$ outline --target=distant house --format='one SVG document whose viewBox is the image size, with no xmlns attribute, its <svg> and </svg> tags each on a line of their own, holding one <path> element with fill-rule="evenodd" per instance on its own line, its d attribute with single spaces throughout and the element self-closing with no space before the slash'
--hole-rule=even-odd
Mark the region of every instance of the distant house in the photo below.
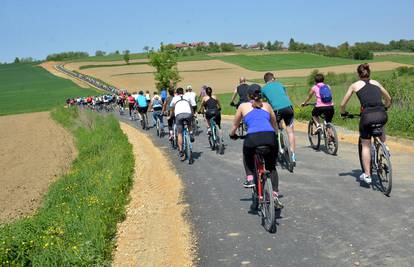
<svg viewBox="0 0 414 267">
<path fill-rule="evenodd" d="M 189 46 L 189 44 L 184 43 L 180 43 L 178 44 L 174 44 L 172 45 L 176 48 L 174 49 L 187 49 Z"/>
<path fill-rule="evenodd" d="M 207 46 L 207 43 L 203 42 L 193 42 L 189 44 L 190 47 L 194 47 L 203 46 L 203 47 Z"/>
<path fill-rule="evenodd" d="M 249 46 L 250 49 L 259 50 L 260 48 L 261 47 L 257 44 L 253 44 Z"/>
</svg>

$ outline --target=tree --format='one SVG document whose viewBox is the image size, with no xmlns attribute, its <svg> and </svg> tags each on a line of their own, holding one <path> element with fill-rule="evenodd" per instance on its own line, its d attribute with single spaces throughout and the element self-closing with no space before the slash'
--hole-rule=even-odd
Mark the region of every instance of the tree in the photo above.
<svg viewBox="0 0 414 267">
<path fill-rule="evenodd" d="M 16 57 L 14 61 L 14 63 L 20 63 L 20 61 L 18 57 Z"/>
<path fill-rule="evenodd" d="M 107 53 L 101 50 L 97 50 L 95 53 L 95 56 L 103 56 Z"/>
<path fill-rule="evenodd" d="M 129 64 L 130 58 L 130 54 L 129 50 L 125 50 L 123 56 L 123 58 L 126 64 Z"/>
<path fill-rule="evenodd" d="M 220 50 L 223 52 L 230 52 L 235 50 L 234 45 L 231 43 L 221 43 L 220 46 Z"/>
<path fill-rule="evenodd" d="M 119 50 L 116 50 L 114 53 L 117 55 L 121 54 L 120 53 Z"/>
<path fill-rule="evenodd" d="M 146 52 L 150 51 L 149 50 L 149 46 L 144 46 L 143 50 Z"/>
<path fill-rule="evenodd" d="M 266 45 L 262 42 L 258 42 L 257 45 L 258 45 L 260 50 L 263 50 L 265 46 Z"/>
<path fill-rule="evenodd" d="M 289 45 L 288 50 L 291 51 L 296 51 L 297 49 L 297 44 L 293 38 L 291 38 L 289 42 Z"/>
<path fill-rule="evenodd" d="M 271 40 L 267 41 L 266 45 L 266 49 L 270 51 L 274 49 L 273 48 L 271 41 L 269 41 Z"/>
<path fill-rule="evenodd" d="M 178 72 L 177 63 L 177 55 L 176 51 L 171 49 L 166 49 L 164 46 L 163 51 L 157 52 L 152 52 L 152 51 L 148 54 L 149 60 L 150 65 L 156 69 L 155 77 L 156 83 L 156 88 L 160 90 L 162 88 L 170 88 L 175 87 L 177 83 L 181 80 Z"/>
</svg>

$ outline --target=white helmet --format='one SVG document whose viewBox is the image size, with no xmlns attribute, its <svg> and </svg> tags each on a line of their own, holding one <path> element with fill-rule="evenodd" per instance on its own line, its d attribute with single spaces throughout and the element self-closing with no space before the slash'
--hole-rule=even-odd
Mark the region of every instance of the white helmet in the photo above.
<svg viewBox="0 0 414 267">
<path fill-rule="evenodd" d="M 186 89 L 188 90 L 192 90 L 192 86 L 191 85 L 187 85 Z"/>
</svg>

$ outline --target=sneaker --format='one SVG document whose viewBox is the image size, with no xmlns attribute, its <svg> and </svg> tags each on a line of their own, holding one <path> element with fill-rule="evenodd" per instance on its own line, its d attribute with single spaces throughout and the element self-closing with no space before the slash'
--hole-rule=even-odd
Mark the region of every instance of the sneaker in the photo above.
<svg viewBox="0 0 414 267">
<path fill-rule="evenodd" d="M 296 158 L 295 153 L 292 153 L 292 162 L 295 167 L 296 164 Z"/>
<path fill-rule="evenodd" d="M 323 131 L 322 130 L 321 126 L 319 125 L 317 125 L 315 132 L 316 133 Z"/>
<path fill-rule="evenodd" d="M 209 128 L 207 128 L 207 133 L 210 137 L 211 133 L 211 129 Z"/>
<path fill-rule="evenodd" d="M 243 187 L 248 188 L 256 187 L 255 186 L 254 181 L 252 180 L 245 180 L 244 184 L 243 182 Z"/>
<path fill-rule="evenodd" d="M 180 150 L 179 154 L 181 161 L 185 161 L 186 157 L 184 153 L 181 151 Z"/>
<path fill-rule="evenodd" d="M 193 133 L 190 133 L 190 142 L 193 143 L 195 141 Z"/>
<path fill-rule="evenodd" d="M 276 209 L 282 209 L 284 206 L 280 200 L 279 199 L 279 193 L 275 191 L 273 191 L 273 196 L 275 204 Z"/>
<path fill-rule="evenodd" d="M 362 173 L 359 178 L 361 182 L 362 181 L 363 181 L 368 184 L 371 184 L 372 180 L 370 176 L 369 176 L 364 173 Z"/>
</svg>

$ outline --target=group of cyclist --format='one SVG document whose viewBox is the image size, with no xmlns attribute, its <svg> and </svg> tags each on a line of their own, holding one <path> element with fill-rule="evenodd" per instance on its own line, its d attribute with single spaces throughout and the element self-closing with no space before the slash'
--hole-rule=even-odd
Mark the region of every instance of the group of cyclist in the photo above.
<svg viewBox="0 0 414 267">
<path fill-rule="evenodd" d="M 243 160 L 246 176 L 244 187 L 250 188 L 255 186 L 254 178 L 255 168 L 254 155 L 256 147 L 265 146 L 269 148 L 268 153 L 264 155 L 265 167 L 270 173 L 273 189 L 273 194 L 276 198 L 280 195 L 278 186 L 279 182 L 276 167 L 278 144 L 277 133 L 282 127 L 286 127 L 292 156 L 292 162 L 296 163 L 296 144 L 294 128 L 294 112 L 293 103 L 290 99 L 283 84 L 277 80 L 273 73 L 267 72 L 263 77 L 265 84 L 262 88 L 259 84 L 247 84 L 245 78 L 241 77 L 232 97 L 230 105 L 235 106 L 237 110 L 229 135 L 233 139 L 237 138 L 236 132 L 241 122 L 246 125 L 247 131 L 243 145 Z M 147 112 L 152 111 L 153 126 L 158 119 L 162 130 L 164 127 L 164 115 L 167 119 L 169 140 L 174 137 L 174 123 L 177 131 L 177 143 L 180 157 L 184 161 L 182 129 L 187 122 L 191 142 L 194 142 L 193 125 L 194 117 L 198 113 L 203 113 L 208 135 L 210 132 L 210 122 L 212 117 L 221 132 L 221 111 L 222 105 L 210 86 L 202 86 L 198 99 L 190 84 L 184 91 L 182 87 L 176 88 L 162 89 L 160 93 L 155 92 L 150 96 L 149 91 L 130 94 L 123 90 L 117 95 L 73 99 L 69 103 L 86 104 L 99 103 L 109 98 L 111 102 L 116 101 L 120 108 L 129 107 L 129 115 L 132 119 L 135 110 L 140 114 L 142 119 L 147 119 Z M 360 137 L 362 141 L 362 159 L 364 170 L 360 177 L 361 181 L 371 184 L 370 151 L 372 132 L 371 124 L 385 125 L 387 121 L 386 109 L 391 106 L 391 97 L 385 88 L 377 81 L 370 79 L 370 66 L 366 63 L 358 66 L 357 71 L 360 79 L 350 86 L 340 105 L 340 112 L 343 117 L 347 117 L 346 106 L 353 93 L 357 95 L 361 105 L 361 117 L 359 127 Z M 308 96 L 300 106 L 306 106 L 313 97 L 317 98 L 312 111 L 312 117 L 316 127 L 316 131 L 321 131 L 320 115 L 327 122 L 331 122 L 335 112 L 332 91 L 330 86 L 324 82 L 324 75 L 319 73 L 314 76 L 314 85 L 309 89 Z M 385 132 L 382 131 L 381 141 L 385 142 Z M 201 104 L 197 110 L 197 99 Z M 237 97 L 239 102 L 234 103 Z"/>
<path fill-rule="evenodd" d="M 230 133 L 230 138 L 237 139 L 236 132 L 242 119 L 248 128 L 243 145 L 243 160 L 246 176 L 245 187 L 254 187 L 254 155 L 256 147 L 265 146 L 269 147 L 269 153 L 264 156 L 266 168 L 269 171 L 275 197 L 279 197 L 278 176 L 276 168 L 277 154 L 277 143 L 276 134 L 282 126 L 281 121 L 285 124 L 292 150 L 292 161 L 296 163 L 295 148 L 294 119 L 294 109 L 291 101 L 286 93 L 286 89 L 281 83 L 277 81 L 272 73 L 265 73 L 264 78 L 265 85 L 261 88 L 258 84 L 247 85 L 244 77 L 240 78 L 240 84 L 236 89 L 232 98 L 231 105 L 237 106 L 236 115 Z M 347 117 L 346 106 L 352 94 L 356 93 L 361 104 L 361 117 L 359 130 L 362 141 L 362 158 L 364 170 L 359 179 L 370 185 L 371 181 L 371 150 L 372 125 L 385 125 L 387 121 L 386 109 L 391 106 L 391 97 L 385 88 L 377 81 L 370 79 L 370 66 L 366 63 L 358 66 L 357 71 L 360 80 L 350 86 L 340 105 L 340 112 L 343 117 Z M 321 130 L 319 117 L 323 114 L 325 122 L 331 122 L 334 115 L 334 104 L 332 100 L 332 91 L 329 85 L 325 84 L 323 74 L 318 73 L 314 78 L 315 82 L 314 86 L 310 88 L 308 96 L 301 105 L 305 107 L 314 96 L 317 100 L 312 112 L 312 116 L 318 131 Z M 382 131 L 381 141 L 385 142 L 385 132 Z M 239 95 L 239 102 L 234 104 L 235 97 Z M 382 102 L 383 97 L 386 103 Z"/>
</svg>

